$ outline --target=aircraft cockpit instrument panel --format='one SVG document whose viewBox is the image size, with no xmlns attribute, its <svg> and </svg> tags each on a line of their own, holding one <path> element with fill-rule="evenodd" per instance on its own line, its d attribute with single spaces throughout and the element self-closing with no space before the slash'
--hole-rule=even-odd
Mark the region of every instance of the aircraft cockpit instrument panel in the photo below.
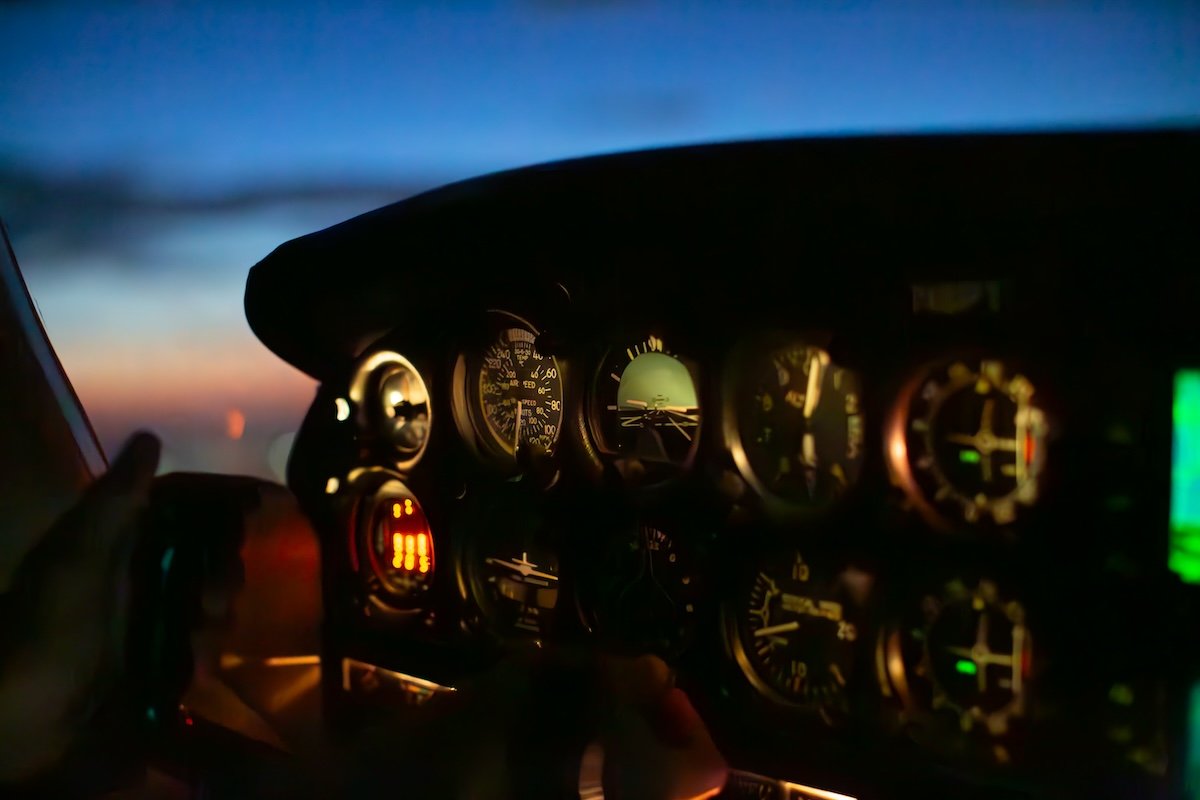
<svg viewBox="0 0 1200 800">
<path fill-rule="evenodd" d="M 1193 313 L 1200 296 L 1200 162 L 1195 132 L 765 141 L 610 156 L 502 173 L 415 197 L 283 246 L 253 270 L 246 295 L 251 325 L 268 346 L 322 383 L 291 457 L 288 479 L 322 537 L 326 602 L 325 663 L 365 664 L 435 686 L 456 687 L 511 652 L 559 645 L 662 656 L 698 707 L 733 767 L 854 797 L 1167 797 L 1200 774 L 1186 723 L 1200 713 L 1195 605 L 1200 569 L 1196 421 L 1200 416 L 1200 342 Z M 327 669 L 326 700 L 336 723 L 354 727 L 397 707 Z M 328 311 L 316 328 L 275 312 L 280 296 Z M 523 265 L 520 287 L 472 267 L 488 260 Z"/>
</svg>

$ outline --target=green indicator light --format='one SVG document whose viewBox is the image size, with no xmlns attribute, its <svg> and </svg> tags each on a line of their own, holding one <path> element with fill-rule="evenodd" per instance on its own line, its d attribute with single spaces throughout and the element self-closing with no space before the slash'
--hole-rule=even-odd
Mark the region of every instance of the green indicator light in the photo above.
<svg viewBox="0 0 1200 800">
<path fill-rule="evenodd" d="M 1128 685 L 1122 684 L 1115 684 L 1110 688 L 1109 697 L 1110 701 L 1117 705 L 1130 706 L 1134 703 L 1134 695 L 1132 690 Z"/>
<path fill-rule="evenodd" d="M 956 661 L 955 670 L 961 674 L 973 676 L 977 674 L 977 666 L 974 661 L 963 659 Z"/>
<path fill-rule="evenodd" d="M 974 450 L 961 450 L 959 453 L 959 458 L 961 462 L 975 464 L 980 462 L 981 458 L 980 453 Z"/>
<path fill-rule="evenodd" d="M 1173 413 L 1173 446 L 1168 567 L 1187 583 L 1200 584 L 1200 369 L 1179 370 L 1175 375 Z"/>
</svg>

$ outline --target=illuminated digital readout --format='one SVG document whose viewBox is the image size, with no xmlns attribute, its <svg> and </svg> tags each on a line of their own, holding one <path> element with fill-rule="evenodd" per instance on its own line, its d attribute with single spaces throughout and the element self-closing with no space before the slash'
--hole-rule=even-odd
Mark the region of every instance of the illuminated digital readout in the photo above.
<svg viewBox="0 0 1200 800">
<path fill-rule="evenodd" d="M 429 535 L 426 529 L 424 517 L 413 504 L 411 499 L 406 499 L 403 503 L 395 502 L 392 506 L 393 523 L 390 525 L 392 554 L 391 564 L 394 569 L 410 572 L 415 571 L 423 574 L 429 572 L 432 566 L 432 555 Z"/>
<path fill-rule="evenodd" d="M 403 608 L 411 606 L 431 586 L 435 568 L 434 541 L 429 522 L 419 502 L 398 482 L 392 482 L 392 489 L 376 499 L 366 534 L 371 577 L 370 582 L 378 599 L 386 598 L 387 605 Z"/>
</svg>

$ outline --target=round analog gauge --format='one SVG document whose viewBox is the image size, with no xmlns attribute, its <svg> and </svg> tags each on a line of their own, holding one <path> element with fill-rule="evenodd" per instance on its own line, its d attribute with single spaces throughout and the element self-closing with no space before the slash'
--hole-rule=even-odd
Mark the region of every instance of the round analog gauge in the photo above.
<svg viewBox="0 0 1200 800">
<path fill-rule="evenodd" d="M 734 396 L 736 435 L 733 453 L 744 478 L 762 494 L 777 497 L 796 507 L 820 507 L 836 498 L 857 480 L 862 467 L 864 435 L 858 374 L 833 364 L 828 353 L 820 348 L 795 341 L 783 347 L 749 354 L 740 370 Z"/>
<path fill-rule="evenodd" d="M 427 444 L 432 418 L 430 397 L 425 382 L 413 364 L 398 353 L 387 351 L 376 351 L 364 359 L 356 371 L 349 390 L 350 398 L 360 410 L 361 423 L 367 431 L 389 443 L 399 457 L 398 467 L 409 467 L 419 459 Z M 336 402 L 337 417 L 340 421 L 349 417 L 350 407 L 343 398 Z"/>
<path fill-rule="evenodd" d="M 540 640 L 551 631 L 559 598 L 559 565 L 557 550 L 540 514 L 523 492 L 490 498 L 482 517 L 474 520 L 470 537 L 465 544 L 463 562 L 459 577 L 460 589 L 478 610 L 480 619 L 486 629 L 500 638 L 529 638 Z"/>
<path fill-rule="evenodd" d="M 1043 471 L 1049 425 L 1044 412 L 1034 401 L 1035 387 L 1027 378 L 997 359 L 974 362 L 956 361 L 929 373 L 914 389 L 902 414 L 897 416 L 889 432 L 888 452 L 893 475 L 917 502 L 918 507 L 936 524 L 957 517 L 969 523 L 989 522 L 1003 526 L 1016 520 L 1020 508 L 1034 505 L 1039 495 L 1039 478 Z"/>
<path fill-rule="evenodd" d="M 614 350 L 597 377 L 592 413 L 594 430 L 601 449 L 626 458 L 634 458 L 644 462 L 683 465 L 690 461 L 697 445 L 701 414 L 696 382 L 691 369 L 667 349 L 662 339 L 651 336 L 622 350 Z"/>
<path fill-rule="evenodd" d="M 463 382 L 473 422 L 469 427 L 483 441 L 488 450 L 507 457 L 513 457 L 519 447 L 532 447 L 543 452 L 553 452 L 563 428 L 563 379 L 555 358 L 541 353 L 535 343 L 539 332 L 525 320 L 505 312 L 493 311 L 491 316 L 498 329 L 478 359 L 460 359 L 456 373 Z"/>
<path fill-rule="evenodd" d="M 415 496 L 398 480 L 387 481 L 372 497 L 363 500 L 359 529 L 357 556 L 360 572 L 364 573 L 371 598 L 392 610 L 415 610 L 420 608 L 433 582 L 435 563 L 434 540 L 427 517 Z"/>
<path fill-rule="evenodd" d="M 909 708 L 952 714 L 963 732 L 979 726 L 996 736 L 1007 733 L 1012 719 L 1025 714 L 1032 661 L 1032 638 L 1026 626 L 1024 606 L 1015 601 L 1001 599 L 995 583 L 984 579 L 973 587 L 957 580 L 949 582 L 939 595 L 926 595 L 908 624 L 895 627 L 881 639 L 879 662 L 885 683 Z"/>
<path fill-rule="evenodd" d="M 702 577 L 693 551 L 659 528 L 645 524 L 636 524 L 626 534 L 616 538 L 595 569 L 582 605 L 586 621 L 600 635 L 636 652 L 651 652 L 664 656 L 676 655 L 684 649 L 694 624 L 701 601 Z"/>
<path fill-rule="evenodd" d="M 732 631 L 734 656 L 750 681 L 765 697 L 783 705 L 817 710 L 830 722 L 845 708 L 847 684 L 852 677 L 864 625 L 864 609 L 874 580 L 867 573 L 852 567 L 824 574 L 799 552 L 791 552 L 790 557 L 762 565 L 736 613 Z"/>
</svg>

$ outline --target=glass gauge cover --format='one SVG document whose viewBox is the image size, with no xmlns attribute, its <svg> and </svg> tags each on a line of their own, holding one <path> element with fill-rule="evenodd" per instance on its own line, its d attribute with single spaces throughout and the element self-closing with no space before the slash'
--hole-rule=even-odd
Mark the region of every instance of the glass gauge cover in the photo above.
<svg viewBox="0 0 1200 800">
<path fill-rule="evenodd" d="M 817 710 L 830 723 L 846 708 L 848 684 L 853 678 L 865 624 L 865 608 L 873 582 L 871 575 L 852 566 L 830 571 L 809 562 L 800 552 L 794 551 L 783 558 L 763 563 L 736 610 L 731 631 L 734 656 L 752 685 L 767 698 L 781 705 Z"/>
<path fill-rule="evenodd" d="M 502 321 L 502 328 L 484 351 L 475 380 L 480 412 L 489 437 L 502 450 L 511 454 L 521 445 L 533 445 L 547 452 L 553 451 L 562 429 L 563 407 L 563 385 L 558 364 L 555 358 L 541 354 L 534 345 L 538 332 L 528 323 L 515 316 L 494 311 L 495 318 Z"/>
<path fill-rule="evenodd" d="M 691 461 L 698 443 L 701 413 L 697 384 L 691 368 L 667 349 L 662 339 L 649 335 L 645 340 L 612 352 L 597 375 L 592 406 L 593 429 L 600 449 L 611 454 L 652 464 L 686 465 Z"/>
<path fill-rule="evenodd" d="M 902 414 L 889 431 L 888 453 L 893 475 L 917 502 L 917 506 L 936 523 L 957 519 L 973 524 L 986 523 L 1001 526 L 1015 521 L 1021 508 L 1031 506 L 1038 500 L 1049 426 L 1046 416 L 1035 400 L 1035 387 L 1027 378 L 1000 360 L 954 361 L 930 372 L 913 389 Z"/>
<path fill-rule="evenodd" d="M 948 715 L 963 732 L 981 728 L 996 737 L 1008 733 L 1012 719 L 1022 717 L 1026 712 L 1032 664 L 1032 638 L 1025 622 L 1025 610 L 1019 602 L 1001 598 L 995 583 L 985 579 L 972 586 L 958 580 L 947 583 L 940 594 L 924 596 L 908 623 L 894 627 L 881 638 L 879 660 L 886 683 L 909 709 Z"/>
<path fill-rule="evenodd" d="M 527 638 L 539 641 L 552 631 L 559 602 L 559 562 L 555 540 L 529 491 L 498 492 L 480 505 L 463 530 L 470 535 L 465 544 L 459 578 L 460 589 L 467 600 L 477 609 L 480 623 L 489 632 L 501 639 Z"/>
<path fill-rule="evenodd" d="M 420 373 L 410 361 L 398 353 L 387 351 L 376 351 L 365 358 L 359 365 L 349 388 L 350 397 L 359 409 L 360 423 L 367 433 L 388 443 L 398 456 L 397 465 L 402 468 L 410 467 L 420 458 L 427 444 L 432 420 L 432 406 L 426 384 Z M 350 412 L 344 400 L 339 400 L 337 408 L 338 420 L 346 419 Z"/>
<path fill-rule="evenodd" d="M 393 610 L 416 610 L 422 606 L 426 594 L 432 586 L 435 572 L 434 540 L 427 517 L 415 496 L 399 481 L 387 481 L 373 496 L 363 500 L 357 549 L 360 571 L 365 574 L 368 589 L 372 598 Z"/>
<path fill-rule="evenodd" d="M 864 435 L 858 374 L 833 364 L 828 353 L 818 347 L 795 341 L 784 346 L 742 354 L 732 389 L 735 431 L 733 454 L 743 476 L 761 495 L 782 499 L 792 506 L 816 509 L 833 501 L 857 480 L 862 468 Z"/>
<path fill-rule="evenodd" d="M 394 363 L 382 368 L 379 385 L 380 415 L 384 435 L 401 454 L 411 456 L 420 452 L 424 446 L 429 433 L 430 403 L 425 383 L 415 371 L 405 364 Z"/>
<path fill-rule="evenodd" d="M 702 601 L 703 576 L 694 550 L 657 527 L 642 523 L 631 526 L 625 534 L 614 538 L 592 572 L 581 606 L 586 623 L 602 638 L 635 652 L 652 652 L 665 657 L 676 655 L 685 648 Z"/>
</svg>

